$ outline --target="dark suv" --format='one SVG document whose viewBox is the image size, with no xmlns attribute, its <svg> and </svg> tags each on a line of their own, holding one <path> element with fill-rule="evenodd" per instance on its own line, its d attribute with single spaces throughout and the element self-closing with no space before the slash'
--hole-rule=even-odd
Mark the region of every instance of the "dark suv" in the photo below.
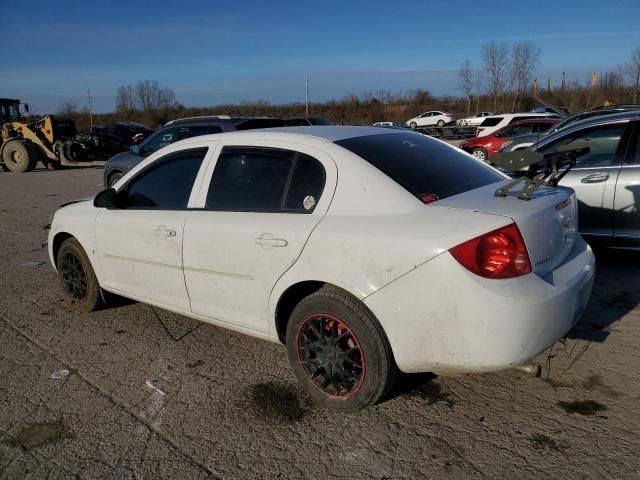
<svg viewBox="0 0 640 480">
<path fill-rule="evenodd" d="M 207 116 L 186 118 L 170 121 L 138 145 L 132 145 L 129 151 L 120 153 L 109 159 L 105 166 L 104 173 L 104 184 L 108 188 L 114 184 L 147 156 L 168 145 L 177 141 L 196 136 L 232 131 L 285 126 L 283 120 L 265 117 L 240 117 L 218 116 Z"/>
</svg>

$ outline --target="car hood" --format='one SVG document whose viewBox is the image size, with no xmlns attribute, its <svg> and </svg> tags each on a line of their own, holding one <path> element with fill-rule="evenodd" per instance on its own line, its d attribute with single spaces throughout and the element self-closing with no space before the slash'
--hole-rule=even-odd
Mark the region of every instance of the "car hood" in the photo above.
<svg viewBox="0 0 640 480">
<path fill-rule="evenodd" d="M 120 167 L 124 167 L 128 170 L 142 161 L 144 158 L 140 156 L 134 154 L 128 151 L 117 154 L 110 158 L 105 166 L 106 169 L 110 169 L 116 166 Z"/>
</svg>

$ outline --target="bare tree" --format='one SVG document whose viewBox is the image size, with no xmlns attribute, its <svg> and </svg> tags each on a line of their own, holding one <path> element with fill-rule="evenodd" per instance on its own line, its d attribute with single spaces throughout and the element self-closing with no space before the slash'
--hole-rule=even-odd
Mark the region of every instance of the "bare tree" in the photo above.
<svg viewBox="0 0 640 480">
<path fill-rule="evenodd" d="M 161 87 L 157 81 L 146 80 L 138 82 L 135 86 L 125 86 L 119 87 L 116 96 L 116 110 L 121 114 L 128 116 L 137 111 L 141 111 L 148 120 L 163 122 L 167 119 L 171 110 L 177 106 L 175 94 L 173 90 L 167 87 Z"/>
<path fill-rule="evenodd" d="M 78 113 L 77 104 L 70 100 L 66 100 L 60 104 L 58 108 L 56 113 L 59 115 L 72 116 Z"/>
<path fill-rule="evenodd" d="M 458 73 L 459 81 L 459 88 L 463 93 L 466 100 L 466 113 L 468 117 L 470 114 L 471 102 L 471 98 L 474 86 L 474 77 L 470 62 L 467 58 L 461 66 Z"/>
<path fill-rule="evenodd" d="M 640 89 L 640 47 L 634 50 L 631 54 L 630 60 L 626 62 L 624 67 L 626 75 L 630 77 L 631 81 L 632 90 L 632 94 L 633 104 L 637 103 L 638 94 Z"/>
<path fill-rule="evenodd" d="M 601 96 L 601 101 L 611 103 L 615 103 L 615 99 L 623 96 L 624 88 L 624 77 L 622 68 L 620 68 L 606 72 L 600 75 L 599 87 Z"/>
<path fill-rule="evenodd" d="M 511 53 L 511 78 L 510 82 L 514 95 L 511 111 L 515 111 L 518 98 L 525 92 L 531 80 L 532 75 L 535 68 L 539 62 L 540 54 L 540 49 L 536 47 L 532 42 L 524 41 L 513 46 Z"/>
<path fill-rule="evenodd" d="M 482 45 L 482 57 L 485 68 L 489 76 L 489 92 L 493 99 L 493 110 L 497 112 L 498 100 L 504 90 L 509 64 L 509 52 L 508 45 L 503 42 L 500 43 L 492 41 Z"/>
<path fill-rule="evenodd" d="M 122 114 L 126 116 L 130 116 L 134 112 L 136 108 L 135 101 L 135 97 L 133 87 L 129 85 L 130 86 L 122 86 L 118 88 L 116 96 L 116 112 Z"/>
</svg>

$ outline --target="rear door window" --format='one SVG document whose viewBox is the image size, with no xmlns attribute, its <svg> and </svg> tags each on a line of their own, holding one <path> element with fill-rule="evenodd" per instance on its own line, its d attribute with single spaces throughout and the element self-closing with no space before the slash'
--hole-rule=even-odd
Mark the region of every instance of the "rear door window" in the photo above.
<svg viewBox="0 0 640 480">
<path fill-rule="evenodd" d="M 230 211 L 279 211 L 293 160 L 293 152 L 275 149 L 257 148 L 225 147 L 218 158 L 210 184 L 205 208 Z"/>
<path fill-rule="evenodd" d="M 325 180 L 325 169 L 319 161 L 307 155 L 297 152 L 283 149 L 248 147 L 224 147 L 218 159 L 210 184 L 205 206 L 213 210 L 259 212 L 288 212 L 311 213 L 318 202 L 324 188 Z"/>
<path fill-rule="evenodd" d="M 299 154 L 295 161 L 295 165 L 288 190 L 285 202 L 284 209 L 288 211 L 308 212 L 313 211 L 322 193 L 325 182 L 325 170 L 321 163 L 317 160 L 305 154 Z"/>
<path fill-rule="evenodd" d="M 429 193 L 441 199 L 503 180 L 503 177 L 485 165 L 450 147 L 426 136 L 413 133 L 393 133 L 351 138 L 335 142 L 341 146 L 362 158 L 380 170 L 418 198 Z"/>
</svg>

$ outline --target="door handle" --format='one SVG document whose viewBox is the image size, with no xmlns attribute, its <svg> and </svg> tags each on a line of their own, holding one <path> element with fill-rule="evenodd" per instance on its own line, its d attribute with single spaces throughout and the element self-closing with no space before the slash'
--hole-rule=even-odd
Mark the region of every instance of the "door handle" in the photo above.
<svg viewBox="0 0 640 480">
<path fill-rule="evenodd" d="M 259 244 L 262 248 L 267 249 L 273 247 L 285 247 L 289 244 L 286 239 L 279 238 L 275 238 L 272 233 L 265 232 L 258 237 L 254 239 L 254 243 Z"/>
<path fill-rule="evenodd" d="M 168 228 L 166 226 L 162 225 L 157 227 L 155 231 L 156 236 L 163 237 L 167 237 L 171 238 L 176 237 L 176 231 Z"/>
<path fill-rule="evenodd" d="M 609 178 L 609 174 L 603 173 L 596 173 L 585 176 L 581 179 L 581 183 L 599 183 L 607 181 Z"/>
</svg>

